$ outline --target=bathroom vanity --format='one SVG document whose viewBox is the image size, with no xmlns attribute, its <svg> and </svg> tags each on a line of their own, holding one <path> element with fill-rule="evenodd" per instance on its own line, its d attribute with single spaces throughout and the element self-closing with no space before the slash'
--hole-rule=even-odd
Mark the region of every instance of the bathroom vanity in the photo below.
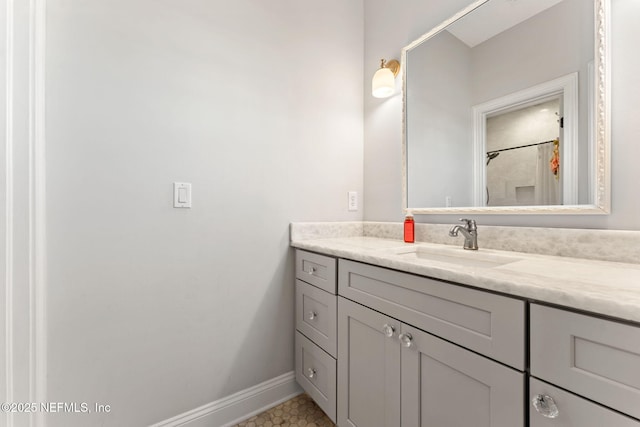
<svg viewBox="0 0 640 427">
<path fill-rule="evenodd" d="M 483 228 L 478 251 L 451 245 L 448 230 L 432 224 L 424 225 L 422 240 L 416 223 L 416 241 L 433 243 L 404 244 L 399 233 L 385 233 L 392 226 L 375 224 L 373 233 L 354 223 L 345 229 L 333 224 L 299 230 L 292 226 L 292 246 L 296 248 L 296 379 L 339 427 L 476 427 L 640 427 L 640 233 L 503 227 Z M 403 91 L 402 207 L 416 214 L 605 214 L 610 211 L 609 0 L 540 2 L 526 3 L 540 9 L 517 12 L 524 3 L 477 0 L 402 49 Z M 524 136 L 520 143 L 509 130 L 507 138 L 489 142 L 490 119 L 535 107 L 540 112 L 552 98 L 559 101 L 550 114 L 550 138 L 533 133 L 545 127 L 510 119 Z M 579 43 L 556 43 L 553 22 L 568 35 Z M 553 158 L 563 173 L 549 169 L 545 147 L 559 147 Z M 467 223 L 465 248 L 475 249 L 475 224 Z M 530 150 L 532 174 L 521 157 L 506 156 Z M 505 26 L 497 25 L 498 17 L 506 17 Z M 551 37 L 548 43 L 539 43 L 543 35 Z M 488 22 L 491 32 L 479 31 Z M 460 227 L 449 230 L 455 237 Z"/>
<path fill-rule="evenodd" d="M 491 250 L 465 251 L 460 247 L 425 243 L 411 245 L 395 240 L 366 237 L 292 241 L 296 251 L 296 380 L 338 426 L 476 426 L 509 427 L 523 426 L 640 427 L 640 265 Z"/>
</svg>

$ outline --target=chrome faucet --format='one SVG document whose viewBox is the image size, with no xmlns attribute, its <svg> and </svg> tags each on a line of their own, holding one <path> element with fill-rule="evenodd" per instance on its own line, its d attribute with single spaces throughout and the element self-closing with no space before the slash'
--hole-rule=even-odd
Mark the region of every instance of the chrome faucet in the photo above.
<svg viewBox="0 0 640 427">
<path fill-rule="evenodd" d="M 456 225 L 451 228 L 449 232 L 449 236 L 453 237 L 457 237 L 459 232 L 461 232 L 465 238 L 463 248 L 469 250 L 478 250 L 477 239 L 477 228 L 475 220 L 463 219 L 459 220 L 465 224 L 463 225 Z"/>
</svg>

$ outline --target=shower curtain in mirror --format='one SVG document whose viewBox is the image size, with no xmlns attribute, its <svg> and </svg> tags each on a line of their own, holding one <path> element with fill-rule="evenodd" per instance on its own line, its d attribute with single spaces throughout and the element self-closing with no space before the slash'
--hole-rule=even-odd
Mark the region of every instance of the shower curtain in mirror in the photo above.
<svg viewBox="0 0 640 427">
<path fill-rule="evenodd" d="M 554 144 L 550 143 L 538 146 L 537 155 L 535 198 L 536 205 L 558 205 L 562 204 L 561 195 L 560 179 L 552 171 L 550 167 L 550 160 L 554 155 Z"/>
</svg>

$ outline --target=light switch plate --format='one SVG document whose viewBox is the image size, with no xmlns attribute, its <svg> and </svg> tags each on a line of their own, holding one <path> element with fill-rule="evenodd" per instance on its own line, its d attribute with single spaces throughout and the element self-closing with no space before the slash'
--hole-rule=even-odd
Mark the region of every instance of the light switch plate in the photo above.
<svg viewBox="0 0 640 427">
<path fill-rule="evenodd" d="M 192 208 L 192 194 L 191 183 L 178 182 L 174 182 L 174 208 Z"/>
</svg>

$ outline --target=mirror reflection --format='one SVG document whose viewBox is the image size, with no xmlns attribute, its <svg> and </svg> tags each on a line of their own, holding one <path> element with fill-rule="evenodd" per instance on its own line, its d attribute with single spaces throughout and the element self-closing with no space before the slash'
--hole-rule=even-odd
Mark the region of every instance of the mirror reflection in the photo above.
<svg viewBox="0 0 640 427">
<path fill-rule="evenodd" d="M 463 15 L 451 19 L 403 50 L 405 81 L 405 208 L 445 208 L 584 205 L 593 204 L 594 94 L 594 55 L 595 25 L 594 0 L 489 0 Z"/>
<path fill-rule="evenodd" d="M 493 115 L 486 118 L 486 189 L 485 205 L 490 206 L 539 205 L 562 205 L 562 197 L 560 183 L 560 157 L 559 152 L 561 128 L 560 97 L 554 98 L 510 111 Z"/>
</svg>

